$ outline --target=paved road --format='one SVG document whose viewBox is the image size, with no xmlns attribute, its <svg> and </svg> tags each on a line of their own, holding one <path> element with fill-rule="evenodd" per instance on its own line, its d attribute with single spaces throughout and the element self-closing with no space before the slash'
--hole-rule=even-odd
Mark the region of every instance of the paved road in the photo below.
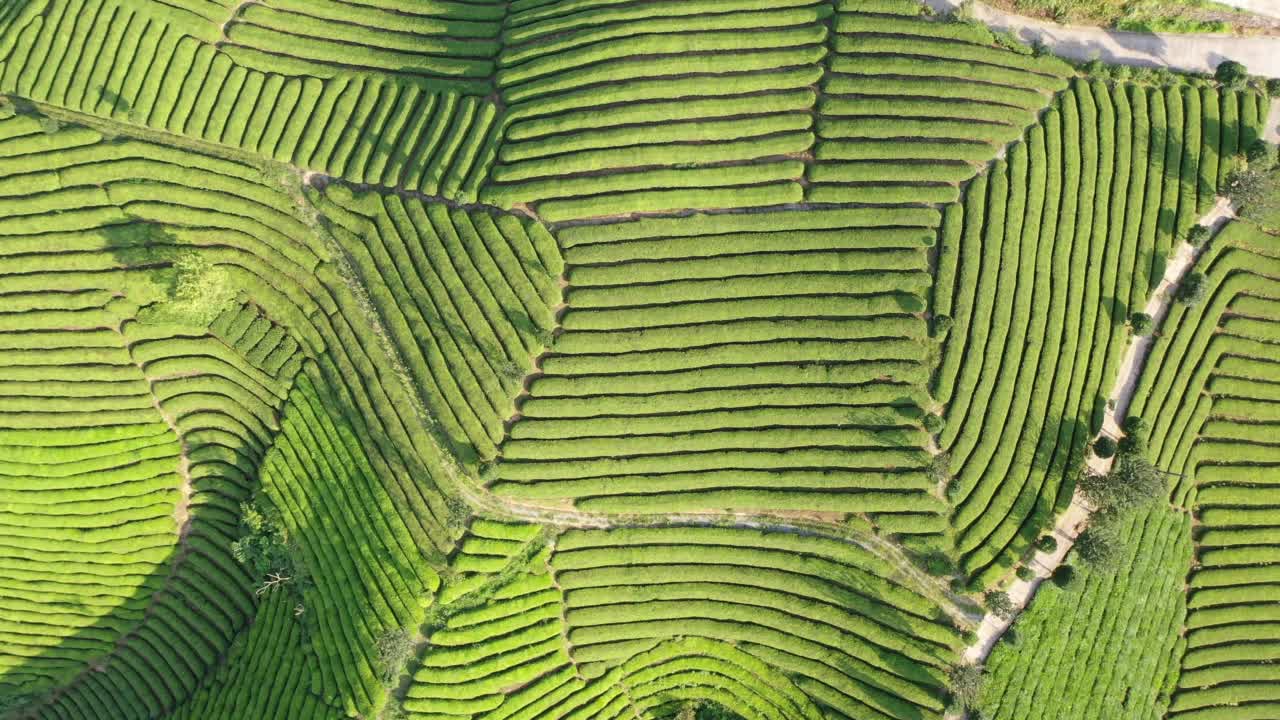
<svg viewBox="0 0 1280 720">
<path fill-rule="evenodd" d="M 1280 18 L 1280 0 L 1217 0 L 1217 2 L 1251 12 L 1255 14 L 1275 18 Z"/>
<path fill-rule="evenodd" d="M 1101 59 L 1106 62 L 1151 67 L 1163 67 L 1196 72 L 1211 72 L 1223 61 L 1229 59 L 1244 63 L 1255 76 L 1280 77 L 1280 37 L 1237 37 L 1225 35 L 1192 35 L 1125 32 L 1094 27 L 1062 25 L 1038 19 L 1006 13 L 976 2 L 973 9 L 975 18 L 997 29 L 1014 31 L 1024 42 L 1040 42 L 1061 57 L 1077 60 Z M 1269 13 L 1280 15 L 1280 0 L 1234 0 L 1231 4 L 1247 4 L 1270 8 Z M 940 12 L 949 12 L 960 5 L 960 0 L 925 0 L 926 4 Z"/>
</svg>

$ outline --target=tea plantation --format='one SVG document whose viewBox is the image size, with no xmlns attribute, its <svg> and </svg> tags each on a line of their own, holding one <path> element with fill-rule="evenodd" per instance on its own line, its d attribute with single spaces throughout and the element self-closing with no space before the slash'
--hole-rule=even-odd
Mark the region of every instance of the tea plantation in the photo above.
<svg viewBox="0 0 1280 720">
<path fill-rule="evenodd" d="M 1280 702 L 1280 237 L 1223 209 L 1247 172 L 1271 167 L 1272 81 L 1074 64 L 972 21 L 934 14 L 916 0 L 0 0 L 0 720 L 653 720 L 1279 719 Z M 1135 467 L 1155 490 L 1121 516 L 1090 490 Z M 1053 549 L 1077 537 L 1061 518 L 1082 506 L 1090 528 L 1064 559 Z M 1002 614 L 1016 621 L 1002 636 L 983 624 Z M 1032 601 L 1001 605 L 1030 581 Z"/>
</svg>

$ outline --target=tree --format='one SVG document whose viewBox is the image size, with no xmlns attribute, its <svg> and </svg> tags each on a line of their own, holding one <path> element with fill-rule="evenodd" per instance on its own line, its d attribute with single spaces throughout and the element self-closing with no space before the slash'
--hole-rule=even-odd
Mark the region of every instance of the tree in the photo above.
<svg viewBox="0 0 1280 720">
<path fill-rule="evenodd" d="M 950 331 L 954 325 L 954 320 L 950 316 L 943 314 L 939 314 L 932 317 L 932 336 L 936 338 L 940 338 L 945 336 Z"/>
<path fill-rule="evenodd" d="M 409 632 L 402 628 L 393 628 L 385 632 L 377 638 L 377 664 L 380 674 L 380 678 L 384 686 L 389 687 L 397 680 L 413 654 L 413 640 Z"/>
<path fill-rule="evenodd" d="M 1134 312 L 1130 318 L 1130 324 L 1134 335 L 1139 336 L 1147 336 L 1151 334 L 1153 330 L 1153 318 L 1145 312 Z"/>
<path fill-rule="evenodd" d="M 1007 592 L 996 590 L 986 592 L 984 599 L 984 604 L 989 611 L 996 616 L 1002 619 L 1008 619 L 1013 615 L 1014 609 L 1012 601 Z"/>
<path fill-rule="evenodd" d="M 1224 87 L 1233 90 L 1243 90 L 1247 84 L 1249 79 L 1248 70 L 1244 65 L 1235 61 L 1227 60 L 1220 63 L 1215 70 L 1214 79 Z"/>
<path fill-rule="evenodd" d="M 1077 486 L 1080 491 L 1096 508 L 1086 529 L 1077 540 L 1075 546 L 1082 561 L 1091 566 L 1103 569 L 1113 569 L 1124 543 L 1124 525 L 1132 514 L 1157 502 L 1167 494 L 1167 483 L 1161 473 L 1142 455 L 1136 452 L 1122 452 L 1117 457 L 1109 473 L 1101 474 L 1086 470 L 1080 476 Z"/>
<path fill-rule="evenodd" d="M 931 434 L 938 434 L 945 428 L 945 421 L 943 417 L 937 414 L 931 413 L 923 415 L 922 422 L 923 427 Z"/>
<path fill-rule="evenodd" d="M 233 304 L 239 292 L 235 279 L 227 266 L 214 264 L 200 251 L 190 248 L 180 248 L 172 258 L 170 268 L 153 271 L 156 279 L 151 302 L 140 316 L 145 322 L 174 323 L 204 327 L 210 325 L 224 309 Z M 164 237 L 165 231 L 157 227 L 152 233 Z"/>
<path fill-rule="evenodd" d="M 1036 577 L 1036 574 L 1034 570 L 1028 566 L 1024 565 L 1020 565 L 1016 570 L 1015 573 L 1018 578 L 1023 581 L 1029 581 Z"/>
<path fill-rule="evenodd" d="M 1100 512 L 1095 512 L 1088 527 L 1077 539 L 1074 547 L 1082 562 L 1091 567 L 1104 571 L 1113 571 L 1119 558 L 1124 544 L 1119 525 L 1119 514 L 1113 510 L 1105 510 Z"/>
<path fill-rule="evenodd" d="M 1202 272 L 1191 272 L 1186 275 L 1178 286 L 1175 295 L 1176 300 L 1188 306 L 1195 306 L 1203 300 L 1207 291 L 1207 281 Z"/>
<path fill-rule="evenodd" d="M 949 674 L 949 689 L 952 707 L 960 712 L 974 709 L 979 701 L 983 680 L 983 670 L 981 666 L 965 664 L 954 666 Z"/>
<path fill-rule="evenodd" d="M 1056 586 L 1064 590 L 1070 590 L 1075 588 L 1078 583 L 1079 579 L 1074 567 L 1068 564 L 1063 564 L 1056 568 L 1052 574 L 1051 579 Z"/>
<path fill-rule="evenodd" d="M 299 559 L 287 530 L 279 520 L 278 514 L 273 509 L 255 501 L 241 503 L 240 537 L 231 543 L 231 551 L 234 558 L 248 569 L 259 582 L 256 593 L 262 595 L 281 587 L 294 595 L 300 606 L 302 601 L 301 592 L 312 584 L 305 566 Z"/>
<path fill-rule="evenodd" d="M 1056 551 L 1058 547 L 1058 543 L 1056 539 L 1053 535 L 1043 535 L 1036 541 L 1035 545 L 1038 550 L 1045 553 L 1052 553 Z"/>
<path fill-rule="evenodd" d="M 1095 514 L 1110 511 L 1126 513 L 1151 505 L 1165 494 L 1167 484 L 1161 474 L 1143 457 L 1135 453 L 1120 453 L 1108 474 L 1100 474 L 1085 469 L 1078 481 L 1078 488 L 1096 509 Z"/>
<path fill-rule="evenodd" d="M 1232 201 L 1239 216 L 1270 229 L 1280 228 L 1280 169 L 1263 165 L 1254 165 L 1234 170 L 1226 177 L 1222 193 Z"/>
<path fill-rule="evenodd" d="M 1117 448 L 1116 440 L 1108 436 L 1104 435 L 1095 440 L 1092 445 L 1093 454 L 1100 459 L 1105 459 L 1113 457 Z"/>
</svg>

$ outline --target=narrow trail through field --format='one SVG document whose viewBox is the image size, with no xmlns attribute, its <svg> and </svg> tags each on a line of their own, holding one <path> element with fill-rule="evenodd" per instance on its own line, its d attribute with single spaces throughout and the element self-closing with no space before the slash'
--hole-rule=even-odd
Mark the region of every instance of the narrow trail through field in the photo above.
<svg viewBox="0 0 1280 720">
<path fill-rule="evenodd" d="M 187 550 L 187 539 L 190 532 L 190 505 L 194 490 L 190 469 L 191 465 L 189 447 L 174 417 L 164 409 L 154 388 L 154 380 L 147 374 L 143 364 L 134 357 L 132 349 L 121 327 L 112 328 L 119 337 L 126 351 L 146 382 L 153 406 L 164 422 L 174 434 L 179 446 L 178 474 L 180 478 L 179 495 L 173 514 L 177 528 L 178 538 L 178 547 L 175 559 L 175 568 L 185 555 Z"/>
<path fill-rule="evenodd" d="M 1067 511 L 1058 520 L 1052 531 L 1058 545 L 1052 553 L 1037 552 L 1028 565 L 1037 573 L 1031 580 L 1016 580 L 1007 590 L 1014 608 L 1009 619 L 1002 619 L 988 612 L 978 628 L 976 641 L 965 651 L 964 658 L 970 663 L 983 664 L 1000 638 L 1030 602 L 1041 584 L 1060 566 L 1093 511 L 1078 489 Z M 1126 414 L 1154 339 L 1154 335 L 1135 337 L 1131 340 L 1110 396 L 1101 434 L 1116 437 L 1122 435 L 1120 424 Z M 1158 331 L 1173 302 L 1177 286 L 1198 257 L 1197 249 L 1184 242 L 1169 262 L 1162 279 L 1143 311 L 1153 318 L 1153 327 Z M 1226 198 L 1219 197 L 1215 206 L 1198 224 L 1211 227 L 1215 234 L 1235 213 Z M 1110 471 L 1114 458 L 1102 459 L 1090 454 L 1088 465 L 1093 471 L 1104 474 Z"/>
<path fill-rule="evenodd" d="M 1212 72 L 1223 60 L 1235 60 L 1247 66 L 1251 73 L 1268 77 L 1280 77 L 1280 37 L 1242 37 L 1226 35 L 1128 32 L 1088 26 L 1061 25 L 1048 21 L 1009 13 L 975 2 L 972 17 L 994 29 L 1014 32 L 1024 42 L 1042 44 L 1060 57 L 1085 61 L 1097 58 L 1109 63 L 1155 67 L 1197 72 Z M 935 11 L 949 13 L 960 7 L 962 0 L 923 0 Z M 1259 8 L 1274 4 L 1264 0 L 1252 0 Z M 1273 8 L 1270 12 L 1280 14 L 1280 9 Z"/>
</svg>

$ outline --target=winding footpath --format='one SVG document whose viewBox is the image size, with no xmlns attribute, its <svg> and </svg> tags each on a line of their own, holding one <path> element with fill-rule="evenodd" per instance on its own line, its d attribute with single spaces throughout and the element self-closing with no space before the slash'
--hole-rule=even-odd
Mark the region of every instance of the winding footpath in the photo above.
<svg viewBox="0 0 1280 720">
<path fill-rule="evenodd" d="M 983 619 L 976 632 L 977 638 L 964 654 L 965 660 L 973 664 L 983 664 L 999 639 L 1033 598 L 1038 588 L 1061 564 L 1087 522 L 1092 510 L 1085 498 L 1077 491 L 1068 510 L 1059 518 L 1052 531 L 1058 546 L 1052 553 L 1037 552 L 1028 564 L 1037 575 L 1030 580 L 1017 580 L 1006 589 L 1015 608 L 1009 619 L 1003 619 L 989 613 Z M 1117 438 L 1123 434 L 1119 424 L 1125 417 L 1154 338 L 1154 334 L 1149 336 L 1136 336 L 1131 340 L 1112 391 L 1101 434 Z M 1173 302 L 1177 286 L 1198 257 L 1197 249 L 1184 242 L 1168 264 L 1162 279 L 1143 310 L 1153 318 L 1153 326 L 1158 331 Z M 1210 227 L 1214 234 L 1235 214 L 1226 198 L 1220 197 L 1214 208 L 1198 224 Z M 1103 459 L 1090 455 L 1089 468 L 1105 475 L 1111 468 L 1113 458 Z"/>
</svg>

